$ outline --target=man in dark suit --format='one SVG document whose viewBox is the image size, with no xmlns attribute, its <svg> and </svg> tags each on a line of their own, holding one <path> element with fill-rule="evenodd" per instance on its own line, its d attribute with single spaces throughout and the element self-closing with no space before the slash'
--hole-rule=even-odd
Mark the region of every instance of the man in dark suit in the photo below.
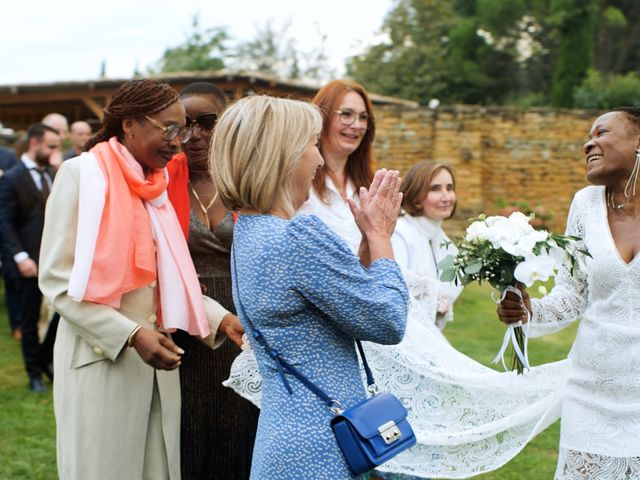
<svg viewBox="0 0 640 480">
<path fill-rule="evenodd" d="M 11 261 L 10 257 L 4 255 L 2 249 L 0 249 L 0 270 L 2 271 L 4 283 L 4 294 L 9 316 L 10 327 L 15 339 L 21 339 L 20 319 L 21 315 L 19 300 L 20 295 L 19 284 L 5 275 L 6 267 L 2 268 L 2 264 L 8 265 Z M 17 157 L 15 153 L 12 149 L 6 147 L 0 146 L 0 177 L 2 177 L 6 171 L 18 163 Z"/>
<path fill-rule="evenodd" d="M 15 153 L 12 149 L 6 147 L 0 146 L 0 178 L 4 173 L 4 172 L 16 164 L 17 164 L 17 157 Z"/>
<path fill-rule="evenodd" d="M 23 356 L 32 391 L 40 393 L 45 390 L 40 378 L 44 368 L 37 330 L 42 298 L 38 285 L 38 260 L 43 227 L 46 200 L 50 191 L 53 177 L 49 162 L 51 155 L 60 153 L 61 141 L 58 132 L 54 129 L 43 124 L 35 124 L 30 127 L 27 133 L 28 148 L 18 164 L 6 171 L 0 180 L 0 245 L 8 258 L 6 268 L 8 277 L 14 279 L 20 283 L 22 291 L 21 300 L 22 322 L 22 346 Z"/>
</svg>

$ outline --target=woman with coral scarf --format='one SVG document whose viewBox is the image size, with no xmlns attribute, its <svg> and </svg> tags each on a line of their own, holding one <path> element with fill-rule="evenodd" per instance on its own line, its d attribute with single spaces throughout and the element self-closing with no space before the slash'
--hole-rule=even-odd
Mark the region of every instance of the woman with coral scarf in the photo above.
<svg viewBox="0 0 640 480">
<path fill-rule="evenodd" d="M 151 80 L 135 80 L 120 86 L 106 110 L 101 130 L 87 145 L 90 151 L 63 164 L 48 200 L 41 250 L 40 288 L 61 315 L 54 353 L 56 380 L 54 384 L 54 408 L 56 417 L 58 474 L 62 480 L 95 478 L 108 479 L 137 478 L 180 479 L 180 383 L 177 369 L 185 352 L 174 343 L 169 333 L 179 328 L 215 346 L 223 339 L 216 333 L 234 330 L 233 316 L 210 299 L 204 300 L 177 217 L 166 195 L 167 179 L 165 165 L 191 133 L 176 92 L 166 84 Z"/>
</svg>

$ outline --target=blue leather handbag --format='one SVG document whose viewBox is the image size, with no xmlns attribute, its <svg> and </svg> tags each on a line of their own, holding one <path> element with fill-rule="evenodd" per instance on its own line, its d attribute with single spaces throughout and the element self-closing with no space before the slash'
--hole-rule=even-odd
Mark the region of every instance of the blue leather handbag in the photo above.
<svg viewBox="0 0 640 480">
<path fill-rule="evenodd" d="M 235 291 L 238 302 L 238 309 L 243 315 L 252 329 L 252 336 L 267 352 L 276 364 L 279 376 L 288 392 L 293 393 L 285 374 L 285 370 L 298 379 L 304 386 L 321 399 L 334 415 L 330 423 L 338 444 L 352 472 L 357 475 L 367 472 L 416 444 L 416 438 L 407 418 L 407 411 L 399 400 L 389 392 L 380 393 L 375 383 L 360 340 L 355 340 L 364 368 L 368 385 L 367 389 L 372 396 L 346 409 L 337 400 L 333 399 L 283 358 L 280 352 L 272 348 L 260 331 L 256 329 L 241 305 L 239 293 Z M 232 265 L 235 271 L 235 255 Z"/>
<path fill-rule="evenodd" d="M 407 418 L 407 411 L 399 400 L 393 394 L 386 392 L 379 393 L 375 384 L 360 341 L 355 340 L 367 375 L 368 390 L 374 395 L 343 411 L 333 403 L 332 412 L 337 415 L 331 420 L 330 424 L 337 441 L 350 468 L 355 475 L 364 473 L 387 461 L 403 451 L 415 445 L 416 438 Z"/>
<path fill-rule="evenodd" d="M 387 461 L 416 443 L 416 438 L 407 419 L 407 411 L 395 396 L 387 392 L 383 392 L 365 400 L 346 410 L 332 419 L 330 423 L 337 441 L 352 472 L 357 475 L 366 472 Z"/>
</svg>

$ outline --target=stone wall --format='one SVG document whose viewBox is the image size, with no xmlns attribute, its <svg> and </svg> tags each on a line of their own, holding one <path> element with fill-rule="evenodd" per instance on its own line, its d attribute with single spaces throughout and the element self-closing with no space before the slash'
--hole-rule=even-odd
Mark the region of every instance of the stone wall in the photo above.
<svg viewBox="0 0 640 480">
<path fill-rule="evenodd" d="M 497 201 L 525 201 L 531 206 L 540 205 L 552 213 L 551 228 L 558 233 L 564 232 L 566 216 L 574 193 L 586 185 L 583 146 L 592 123 L 600 112 L 587 110 L 521 109 L 497 107 L 443 106 L 435 110 L 397 106 L 379 106 L 376 111 L 377 128 L 375 150 L 379 166 L 399 169 L 403 174 L 414 163 L 421 160 L 436 160 L 451 164 L 456 174 L 458 200 L 457 214 L 446 225 L 449 233 L 460 234 L 466 225 L 466 219 L 482 213 L 493 214 L 498 212 Z"/>
</svg>

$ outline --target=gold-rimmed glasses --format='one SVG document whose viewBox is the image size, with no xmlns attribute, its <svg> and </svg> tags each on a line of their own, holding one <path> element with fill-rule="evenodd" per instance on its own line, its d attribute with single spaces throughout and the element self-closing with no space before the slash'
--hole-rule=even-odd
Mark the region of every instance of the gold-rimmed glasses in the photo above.
<svg viewBox="0 0 640 480">
<path fill-rule="evenodd" d="M 337 114 L 342 125 L 347 126 L 352 126 L 357 119 L 360 128 L 367 129 L 370 117 L 367 112 L 362 112 L 358 114 L 357 112 L 351 109 L 345 109 L 341 110 L 336 110 L 335 114 Z"/>
<path fill-rule="evenodd" d="M 188 126 L 184 127 L 174 124 L 167 126 L 150 117 L 146 115 L 143 117 L 160 129 L 164 132 L 163 139 L 168 142 L 173 141 L 177 136 L 181 143 L 186 143 L 191 137 L 192 133 L 192 129 Z"/>
</svg>

